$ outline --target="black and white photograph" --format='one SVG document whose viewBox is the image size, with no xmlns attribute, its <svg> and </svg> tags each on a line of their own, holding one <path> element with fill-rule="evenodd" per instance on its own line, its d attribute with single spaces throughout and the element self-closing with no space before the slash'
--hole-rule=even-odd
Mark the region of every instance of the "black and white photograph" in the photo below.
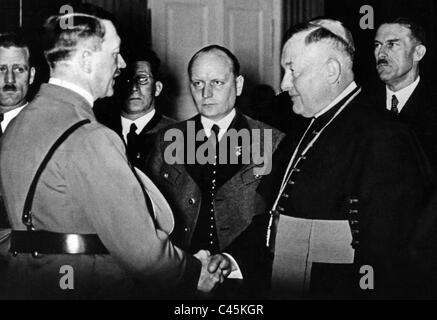
<svg viewBox="0 0 437 320">
<path fill-rule="evenodd" d="M 164 302 L 168 318 L 259 318 L 269 315 L 276 306 L 298 301 L 333 300 L 437 300 L 437 1 L 427 0 L 0 0 L 0 301 L 25 300 L 141 300 L 149 305 Z"/>
</svg>

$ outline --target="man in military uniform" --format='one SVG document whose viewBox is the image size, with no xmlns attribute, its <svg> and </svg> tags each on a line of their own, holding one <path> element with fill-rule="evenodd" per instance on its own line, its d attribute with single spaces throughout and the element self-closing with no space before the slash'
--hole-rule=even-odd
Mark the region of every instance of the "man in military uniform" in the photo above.
<svg viewBox="0 0 437 320">
<path fill-rule="evenodd" d="M 48 84 L 43 85 L 36 99 L 29 104 L 10 125 L 2 140 L 0 152 L 0 184 L 12 228 L 10 252 L 13 256 L 5 269 L 0 272 L 0 295 L 6 298 L 134 298 L 155 297 L 176 292 L 184 297 L 198 290 L 208 292 L 228 274 L 227 261 L 219 256 L 211 258 L 208 252 L 202 251 L 193 256 L 173 245 L 168 238 L 174 223 L 171 209 L 157 188 L 139 171 L 135 171 L 128 163 L 123 142 L 116 133 L 97 122 L 91 107 L 96 99 L 112 95 L 114 79 L 126 65 L 120 53 L 120 39 L 111 21 L 85 14 L 75 13 L 50 17 L 45 24 L 45 55 L 51 69 L 51 77 Z M 45 166 L 41 166 L 44 158 L 68 128 L 71 134 L 55 150 Z M 61 278 L 65 272 L 74 277 L 66 287 L 73 290 L 65 290 Z M 63 27 L 68 19 L 74 26 Z"/>
</svg>

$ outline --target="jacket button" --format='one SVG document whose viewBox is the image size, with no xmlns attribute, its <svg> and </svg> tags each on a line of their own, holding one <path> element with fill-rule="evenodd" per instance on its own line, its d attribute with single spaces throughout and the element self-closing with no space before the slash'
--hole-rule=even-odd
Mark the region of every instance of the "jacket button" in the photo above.
<svg viewBox="0 0 437 320">
<path fill-rule="evenodd" d="M 190 228 L 189 227 L 185 227 L 184 230 L 185 232 L 189 232 Z"/>
<path fill-rule="evenodd" d="M 163 176 L 165 179 L 168 179 L 169 175 L 168 173 L 164 173 Z"/>
<path fill-rule="evenodd" d="M 189 204 L 193 205 L 197 202 L 196 201 L 194 198 L 190 198 L 188 202 L 189 202 Z"/>
</svg>

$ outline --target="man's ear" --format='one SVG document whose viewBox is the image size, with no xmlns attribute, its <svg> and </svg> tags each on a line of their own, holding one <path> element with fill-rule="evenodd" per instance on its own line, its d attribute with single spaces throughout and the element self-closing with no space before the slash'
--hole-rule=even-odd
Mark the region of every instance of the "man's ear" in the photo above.
<svg viewBox="0 0 437 320">
<path fill-rule="evenodd" d="M 86 48 L 85 48 L 78 54 L 79 64 L 80 68 L 85 72 L 87 73 L 91 73 L 93 71 L 92 64 L 93 52 L 90 50 Z"/>
<path fill-rule="evenodd" d="M 35 74 L 36 72 L 34 67 L 31 67 L 30 69 L 29 80 L 29 84 L 32 84 L 34 82 Z"/>
<path fill-rule="evenodd" d="M 239 75 L 236 79 L 236 88 L 237 90 L 236 95 L 239 96 L 241 95 L 243 89 L 244 83 L 244 77 L 241 75 Z"/>
<path fill-rule="evenodd" d="M 330 58 L 326 63 L 327 70 L 328 80 L 330 84 L 333 84 L 339 81 L 342 70 L 341 68 L 341 64 L 338 60 L 334 58 Z"/>
<path fill-rule="evenodd" d="M 426 52 L 427 51 L 425 46 L 421 44 L 420 44 L 416 46 L 414 50 L 414 54 L 413 58 L 415 62 L 418 62 L 425 56 Z"/>
<path fill-rule="evenodd" d="M 155 97 L 158 97 L 160 94 L 163 88 L 163 85 L 161 81 L 156 81 L 155 84 L 155 94 L 154 92 Z"/>
</svg>

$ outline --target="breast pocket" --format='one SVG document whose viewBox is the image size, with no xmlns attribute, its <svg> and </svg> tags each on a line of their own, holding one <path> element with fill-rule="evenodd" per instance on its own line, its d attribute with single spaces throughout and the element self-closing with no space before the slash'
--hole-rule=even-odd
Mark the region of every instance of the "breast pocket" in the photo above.
<svg viewBox="0 0 437 320">
<path fill-rule="evenodd" d="M 262 175 L 257 174 L 257 169 L 256 171 L 257 166 L 252 166 L 254 167 L 251 167 L 242 172 L 241 175 L 242 181 L 244 185 L 249 185 L 260 181 L 262 177 Z"/>
<path fill-rule="evenodd" d="M 160 171 L 159 176 L 160 174 L 160 180 L 164 182 L 172 185 L 176 185 L 180 183 L 181 176 L 181 172 L 175 168 L 171 166 L 163 166 Z"/>
</svg>

